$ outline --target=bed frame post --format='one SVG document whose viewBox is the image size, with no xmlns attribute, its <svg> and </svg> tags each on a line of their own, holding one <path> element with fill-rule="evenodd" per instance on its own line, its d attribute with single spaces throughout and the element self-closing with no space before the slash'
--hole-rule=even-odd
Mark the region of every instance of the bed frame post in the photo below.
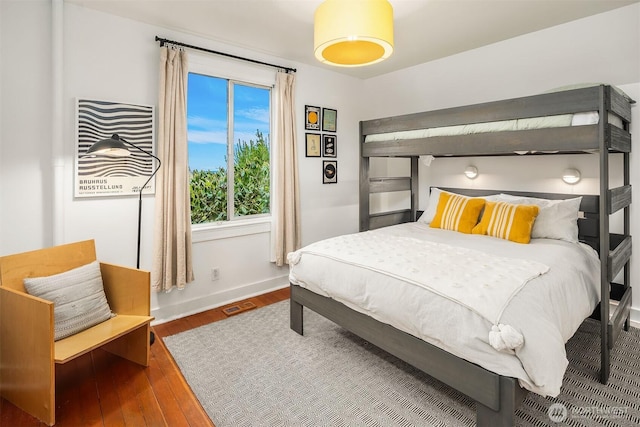
<svg viewBox="0 0 640 427">
<path fill-rule="evenodd" d="M 630 152 L 623 152 L 623 186 L 631 186 L 630 175 Z M 631 236 L 630 219 L 630 209 L 628 205 L 623 211 L 623 232 L 625 236 Z M 630 268 L 630 263 L 626 262 L 624 267 L 623 274 L 623 281 L 625 288 L 630 290 L 631 285 Z M 631 315 L 630 312 L 624 323 L 623 327 L 625 331 L 629 331 L 630 325 Z M 628 121 L 625 125 L 625 130 L 630 131 Z"/>
<path fill-rule="evenodd" d="M 418 163 L 419 157 L 413 156 L 411 159 L 411 217 L 410 221 L 415 222 L 417 218 L 417 209 L 419 202 L 419 169 Z"/>
<path fill-rule="evenodd" d="M 360 121 L 360 164 L 359 187 L 359 231 L 367 231 L 370 227 L 370 204 L 369 165 L 370 161 L 369 157 L 365 157 L 363 154 L 364 140 L 362 129 L 363 124 Z"/>
<path fill-rule="evenodd" d="M 598 124 L 599 142 L 599 172 L 600 176 L 599 207 L 599 254 L 601 265 L 601 291 L 600 314 L 601 346 L 601 363 L 600 380 L 601 384 L 607 384 L 610 371 L 609 326 L 609 291 L 610 285 L 608 276 L 609 272 L 610 233 L 609 226 L 609 203 L 610 199 L 609 192 L 609 171 L 608 142 L 606 136 L 606 125 L 608 121 L 607 106 L 609 102 L 608 95 L 603 85 L 599 87 L 599 112 L 601 119 Z"/>
<path fill-rule="evenodd" d="M 299 334 L 303 336 L 303 305 L 299 303 L 292 297 L 290 300 L 290 328 Z M 291 286 L 293 292 L 293 285 L 289 285 Z"/>
<path fill-rule="evenodd" d="M 478 427 L 506 427 L 515 425 L 515 412 L 517 408 L 527 395 L 527 391 L 519 386 L 515 378 L 500 376 L 500 409 L 496 411 L 476 401 L 476 419 Z"/>
</svg>

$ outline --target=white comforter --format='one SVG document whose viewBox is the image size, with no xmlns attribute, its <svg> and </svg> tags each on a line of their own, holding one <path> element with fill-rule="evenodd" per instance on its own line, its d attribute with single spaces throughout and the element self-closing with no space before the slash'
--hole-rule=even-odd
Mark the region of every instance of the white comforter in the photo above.
<svg viewBox="0 0 640 427">
<path fill-rule="evenodd" d="M 290 254 L 290 282 L 341 302 L 350 307 L 444 349 L 451 353 L 499 374 L 518 378 L 522 386 L 543 396 L 558 395 L 567 363 L 564 345 L 585 318 L 589 316 L 599 300 L 599 261 L 595 251 L 585 245 L 547 239 L 533 239 L 530 244 L 519 244 L 486 236 L 472 235 L 430 228 L 422 223 L 408 223 L 372 231 L 339 237 L 310 245 Z M 522 267 L 517 286 L 501 294 L 491 295 L 497 309 L 488 310 L 481 304 L 482 296 L 457 302 L 437 284 L 458 282 L 476 266 L 484 264 L 490 254 L 503 259 L 513 258 L 512 265 Z M 512 351 L 498 351 L 489 344 L 489 333 L 497 323 L 508 325 L 523 336 L 524 342 Z M 467 255 L 469 262 L 452 267 L 439 266 L 421 259 L 444 259 L 443 254 L 458 252 L 458 265 Z M 375 242 L 404 242 L 399 248 L 382 243 L 365 254 L 362 248 Z M 434 274 L 425 274 L 433 283 L 420 283 L 421 274 L 430 269 L 437 270 L 438 281 L 433 280 Z M 482 283 L 482 279 L 468 276 L 465 285 L 470 291 Z M 501 267 L 493 273 L 505 274 Z M 457 273 L 442 274 L 444 270 Z M 340 250 L 330 252 L 332 246 Z"/>
</svg>

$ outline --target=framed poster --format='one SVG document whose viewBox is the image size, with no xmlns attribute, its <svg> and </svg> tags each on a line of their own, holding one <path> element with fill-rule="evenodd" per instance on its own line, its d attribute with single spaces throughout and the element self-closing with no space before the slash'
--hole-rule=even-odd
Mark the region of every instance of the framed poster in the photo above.
<svg viewBox="0 0 640 427">
<path fill-rule="evenodd" d="M 336 132 L 337 126 L 337 110 L 325 108 L 323 108 L 322 115 L 322 131 Z"/>
<path fill-rule="evenodd" d="M 305 136 L 306 147 L 305 148 L 305 153 L 306 157 L 320 157 L 321 153 L 321 138 L 320 134 L 306 133 Z"/>
<path fill-rule="evenodd" d="M 330 161 L 323 161 L 323 184 L 337 183 L 337 161 L 332 160 Z"/>
<path fill-rule="evenodd" d="M 336 144 L 336 136 L 332 135 L 325 134 L 323 137 L 323 157 L 337 157 Z"/>
<path fill-rule="evenodd" d="M 320 131 L 320 124 L 321 114 L 320 107 L 305 105 L 305 130 L 315 130 Z"/>
<path fill-rule="evenodd" d="M 103 155 L 93 156 L 86 156 L 86 152 L 95 143 L 118 133 L 119 138 L 153 154 L 154 128 L 154 106 L 84 99 L 77 99 L 77 135 L 74 192 L 74 197 L 97 197 L 139 195 L 140 188 L 155 169 L 155 159 L 130 146 L 130 155 L 123 157 L 116 157 Z M 144 188 L 142 194 L 153 194 L 155 190 L 155 182 L 153 178 Z"/>
</svg>

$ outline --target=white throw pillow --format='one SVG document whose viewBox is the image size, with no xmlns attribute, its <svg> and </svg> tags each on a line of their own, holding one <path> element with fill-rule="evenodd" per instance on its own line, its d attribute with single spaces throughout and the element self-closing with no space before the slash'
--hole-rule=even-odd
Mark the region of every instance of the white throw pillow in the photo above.
<svg viewBox="0 0 640 427">
<path fill-rule="evenodd" d="M 102 278 L 98 261 L 55 275 L 23 279 L 24 285 L 28 293 L 54 303 L 54 340 L 60 340 L 107 320 L 113 316 L 107 301 L 103 286 Z"/>
<path fill-rule="evenodd" d="M 511 195 L 502 193 L 500 196 L 503 201 L 516 204 L 531 204 L 539 206 L 540 210 L 532 228 L 531 238 L 545 238 L 561 240 L 572 242 L 578 242 L 578 227 L 577 223 L 582 197 L 562 200 L 553 200 Z"/>
<path fill-rule="evenodd" d="M 439 188 L 433 187 L 429 196 L 429 199 L 427 203 L 427 207 L 423 213 L 418 219 L 417 222 L 425 223 L 426 224 L 430 224 L 433 219 L 435 215 L 441 191 Z"/>
</svg>

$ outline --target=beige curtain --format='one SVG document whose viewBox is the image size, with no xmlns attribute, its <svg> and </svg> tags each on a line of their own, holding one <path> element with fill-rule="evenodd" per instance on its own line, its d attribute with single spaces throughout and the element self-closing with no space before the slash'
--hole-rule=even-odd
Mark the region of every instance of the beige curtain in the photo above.
<svg viewBox="0 0 640 427">
<path fill-rule="evenodd" d="M 275 132 L 278 139 L 276 151 L 275 183 L 274 202 L 275 206 L 274 233 L 274 252 L 276 265 L 281 266 L 287 263 L 287 254 L 301 247 L 299 186 L 296 144 L 295 90 L 295 75 L 284 72 L 278 72 L 276 78 L 277 107 Z"/>
<path fill-rule="evenodd" d="M 191 229 L 187 144 L 187 127 L 186 104 L 188 70 L 187 53 L 183 50 L 170 47 L 161 47 L 158 124 L 157 129 L 158 156 L 162 163 L 156 182 L 154 245 L 152 280 L 153 290 L 169 292 L 174 286 L 181 290 L 189 282 L 193 281 Z"/>
</svg>

